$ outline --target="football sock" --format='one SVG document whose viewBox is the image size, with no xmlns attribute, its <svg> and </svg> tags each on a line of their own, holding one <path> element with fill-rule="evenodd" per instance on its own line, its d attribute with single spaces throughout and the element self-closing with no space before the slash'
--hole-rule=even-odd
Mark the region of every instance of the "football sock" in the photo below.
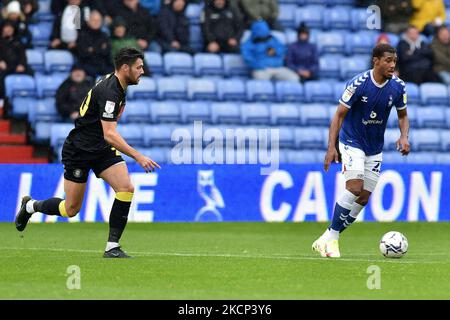
<svg viewBox="0 0 450 320">
<path fill-rule="evenodd" d="M 353 204 L 357 197 L 357 196 L 347 190 L 345 190 L 342 195 L 336 203 L 333 215 L 333 219 L 331 224 L 328 229 L 331 229 L 338 232 L 340 231 L 350 212 Z"/>
<path fill-rule="evenodd" d="M 108 242 L 114 243 L 118 243 L 127 223 L 128 216 L 131 204 L 133 193 L 127 192 L 117 192 L 116 197 L 113 204 L 109 220 L 109 226 L 110 228 Z"/>
<path fill-rule="evenodd" d="M 40 212 L 49 215 L 55 215 L 64 217 L 68 217 L 65 206 L 65 200 L 58 198 L 51 198 L 46 200 L 40 201 L 36 201 L 32 202 L 31 200 L 27 203 L 26 207 L 28 213 Z"/>
<path fill-rule="evenodd" d="M 350 212 L 343 224 L 342 228 L 341 228 L 340 232 L 342 232 L 353 223 L 356 219 L 358 215 L 364 207 L 356 202 L 355 202 L 352 207 Z"/>
</svg>

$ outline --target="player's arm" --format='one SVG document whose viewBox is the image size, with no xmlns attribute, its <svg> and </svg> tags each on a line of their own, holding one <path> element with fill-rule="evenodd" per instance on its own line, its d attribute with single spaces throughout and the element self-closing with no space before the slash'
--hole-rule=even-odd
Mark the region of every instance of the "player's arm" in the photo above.
<svg viewBox="0 0 450 320">
<path fill-rule="evenodd" d="M 325 157 L 324 166 L 324 170 L 327 172 L 332 161 L 338 162 L 339 157 L 338 152 L 336 148 L 336 143 L 338 136 L 340 130 L 343 122 L 347 114 L 350 109 L 342 104 L 341 103 L 338 107 L 336 112 L 332 120 L 330 125 L 329 132 L 328 149 Z"/>
<path fill-rule="evenodd" d="M 401 134 L 400 138 L 396 141 L 397 150 L 401 152 L 403 156 L 405 156 L 409 154 L 410 150 L 410 145 L 408 141 L 409 125 L 409 120 L 407 116 L 407 108 L 403 108 L 405 109 L 397 110 L 398 118 L 398 122 Z"/>
<path fill-rule="evenodd" d="M 127 143 L 119 133 L 117 130 L 117 122 L 113 121 L 107 121 L 101 120 L 103 131 L 105 141 L 115 148 L 119 151 L 131 157 L 137 161 L 143 168 L 146 172 L 150 172 L 155 170 L 155 168 L 161 168 L 158 164 L 149 158 L 141 154 Z"/>
</svg>

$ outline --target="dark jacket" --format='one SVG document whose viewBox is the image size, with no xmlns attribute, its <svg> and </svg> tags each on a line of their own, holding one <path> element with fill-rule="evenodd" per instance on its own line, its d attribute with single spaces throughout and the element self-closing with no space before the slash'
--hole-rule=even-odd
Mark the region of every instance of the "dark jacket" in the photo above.
<svg viewBox="0 0 450 320">
<path fill-rule="evenodd" d="M 319 70 L 319 66 L 317 49 L 316 45 L 308 42 L 302 41 L 298 41 L 290 45 L 288 49 L 286 60 L 287 67 L 291 69 L 295 72 L 302 70 L 306 70 L 311 72 L 313 77 L 316 76 Z"/>
<path fill-rule="evenodd" d="M 177 41 L 183 46 L 187 46 L 189 43 L 189 19 L 185 16 L 185 12 L 186 6 L 183 11 L 179 12 L 174 12 L 172 8 L 173 1 L 168 5 L 163 7 L 160 12 L 159 17 L 159 37 L 160 41 L 170 43 L 173 41 Z"/>
<path fill-rule="evenodd" d="M 381 9 L 382 20 L 384 24 L 393 23 L 408 23 L 413 12 L 412 1 L 410 0 L 398 0 L 394 1 L 390 0 L 378 0 L 376 3 Z"/>
<path fill-rule="evenodd" d="M 441 42 L 435 37 L 432 42 L 431 47 L 433 51 L 434 61 L 434 71 L 437 72 L 441 72 L 443 71 L 450 72 L 450 43 L 446 44 L 445 44 Z"/>
<path fill-rule="evenodd" d="M 420 40 L 415 44 L 410 43 L 404 38 L 399 41 L 397 48 L 398 54 L 398 62 L 399 68 L 401 73 L 410 73 L 415 71 L 413 70 L 418 70 L 431 69 L 433 60 L 433 53 L 430 46 L 425 42 Z"/>
<path fill-rule="evenodd" d="M 111 50 L 110 39 L 107 34 L 100 30 L 93 30 L 87 26 L 81 30 L 78 36 L 77 43 L 77 54 L 80 63 L 90 65 L 105 66 L 109 66 L 111 61 L 110 56 Z M 89 52 L 89 47 L 93 47 L 93 51 Z"/>
<path fill-rule="evenodd" d="M 69 118 L 71 113 L 79 111 L 80 106 L 83 100 L 87 93 L 91 89 L 92 84 L 88 79 L 80 83 L 73 82 L 70 77 L 64 81 L 58 89 L 56 93 L 56 106 L 59 113 L 63 118 Z"/>
<path fill-rule="evenodd" d="M 8 39 L 0 38 L 0 61 L 4 61 L 7 65 L 7 69 L 1 72 L 6 72 L 6 74 L 10 74 L 14 73 L 18 65 L 22 65 L 27 69 L 27 61 L 26 57 L 25 48 L 16 38 Z"/>
<path fill-rule="evenodd" d="M 214 41 L 221 42 L 225 42 L 232 38 L 236 39 L 238 43 L 244 30 L 243 22 L 239 12 L 237 12 L 235 8 L 230 6 L 227 0 L 225 7 L 221 9 L 216 8 L 213 3 L 213 0 L 209 0 L 206 5 L 201 17 L 202 25 L 202 31 L 204 38 L 206 44 Z"/>
</svg>

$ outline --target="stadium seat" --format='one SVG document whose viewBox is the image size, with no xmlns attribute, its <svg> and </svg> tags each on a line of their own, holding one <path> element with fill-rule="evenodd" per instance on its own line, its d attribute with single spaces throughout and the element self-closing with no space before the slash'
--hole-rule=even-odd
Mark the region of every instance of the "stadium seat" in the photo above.
<svg viewBox="0 0 450 320">
<path fill-rule="evenodd" d="M 446 126 L 445 111 L 443 107 L 438 106 L 434 107 L 422 108 L 417 108 L 416 113 L 417 111 L 417 118 L 419 127 L 424 128 L 445 128 Z"/>
<path fill-rule="evenodd" d="M 279 148 L 295 148 L 295 140 L 294 129 L 290 127 L 278 127 L 272 129 L 278 129 L 279 131 L 279 137 L 278 141 L 279 145 Z"/>
<path fill-rule="evenodd" d="M 153 146 L 164 146 L 169 147 L 175 144 L 171 141 L 171 136 L 173 131 L 172 127 L 165 124 L 162 125 L 155 125 L 145 126 L 143 130 L 144 143 L 146 147 Z"/>
<path fill-rule="evenodd" d="M 340 81 L 342 82 L 337 82 L 333 84 L 334 99 L 336 100 L 332 101 L 337 104 L 338 104 L 345 90 L 347 82 L 345 81 Z"/>
<path fill-rule="evenodd" d="M 248 67 L 245 63 L 241 55 L 237 54 L 224 54 L 223 57 L 223 64 L 225 75 L 229 77 L 248 77 L 250 73 L 250 71 Z"/>
<path fill-rule="evenodd" d="M 316 163 L 316 157 L 315 152 L 311 151 L 287 150 L 287 162 L 291 164 L 299 164 Z"/>
<path fill-rule="evenodd" d="M 211 119 L 214 124 L 241 124 L 241 106 L 235 103 L 213 103 L 210 105 L 211 111 Z"/>
<path fill-rule="evenodd" d="M 443 151 L 450 152 L 450 130 L 442 130 L 441 132 L 440 130 L 441 140 L 441 147 Z"/>
<path fill-rule="evenodd" d="M 202 31 L 200 25 L 193 24 L 189 26 L 189 30 L 190 34 L 189 41 L 190 47 L 196 51 L 194 52 L 199 52 L 203 51 L 204 47 Z"/>
<path fill-rule="evenodd" d="M 310 104 L 308 105 L 302 105 L 299 107 L 300 113 L 301 122 L 303 126 L 329 126 L 330 122 L 329 117 L 329 107 L 319 104 Z"/>
<path fill-rule="evenodd" d="M 127 142 L 129 144 L 132 146 L 143 146 L 144 142 L 142 127 L 140 125 L 136 124 L 122 124 L 117 126 L 117 130 L 120 134 Z"/>
<path fill-rule="evenodd" d="M 180 104 L 181 118 L 182 123 L 191 123 L 195 121 L 200 121 L 208 123 L 212 122 L 211 121 L 211 114 L 209 104 L 204 102 L 189 102 Z"/>
<path fill-rule="evenodd" d="M 74 128 L 74 124 L 72 123 L 54 123 L 51 125 L 50 134 L 50 144 L 54 149 L 58 149 L 59 146 L 63 144 L 70 131 Z"/>
<path fill-rule="evenodd" d="M 189 23 L 192 24 L 199 24 L 200 22 L 200 17 L 202 13 L 203 8 L 203 4 L 189 3 L 186 8 L 185 11 L 185 16 L 189 19 Z"/>
<path fill-rule="evenodd" d="M 53 126 L 54 122 L 42 121 L 38 121 L 33 124 L 34 133 L 31 137 L 31 141 L 37 143 L 47 143 L 47 145 L 50 140 L 51 134 L 51 127 Z M 62 150 L 62 144 L 64 141 L 63 139 L 60 143 L 61 148 Z M 57 150 L 57 147 L 53 149 Z M 58 157 L 61 157 L 60 153 Z"/>
<path fill-rule="evenodd" d="M 39 1 L 38 11 L 34 14 L 33 18 L 41 22 L 47 21 L 50 22 L 54 20 L 55 18 L 52 12 L 51 11 L 51 1 L 41 1 L 43 0 Z"/>
<path fill-rule="evenodd" d="M 174 123 L 181 122 L 181 115 L 178 104 L 164 101 L 165 102 L 150 102 L 150 116 L 153 123 Z"/>
<path fill-rule="evenodd" d="M 157 52 L 152 52 L 149 51 L 145 52 L 145 62 L 148 66 L 150 70 L 153 74 L 164 74 L 164 69 L 163 58 L 161 54 Z"/>
<path fill-rule="evenodd" d="M 274 87 L 271 81 L 267 80 L 250 80 L 246 82 L 247 94 L 247 101 L 275 101 L 275 92 Z"/>
<path fill-rule="evenodd" d="M 393 47 L 397 47 L 398 43 L 400 40 L 400 36 L 396 34 L 392 33 L 386 33 L 386 34 L 388 37 L 390 43 Z"/>
<path fill-rule="evenodd" d="M 410 123 L 410 127 L 413 128 L 418 128 L 419 126 L 418 120 L 417 117 L 417 110 L 420 108 L 414 105 L 409 105 L 407 109 L 408 117 Z M 388 122 L 387 126 L 391 128 L 398 128 L 398 117 L 397 112 L 395 108 L 392 108 L 388 120 Z"/>
<path fill-rule="evenodd" d="M 352 28 L 355 31 L 362 30 L 366 30 L 367 28 L 367 21 L 371 14 L 372 13 L 368 13 L 366 8 L 363 9 L 355 8 L 351 10 Z"/>
<path fill-rule="evenodd" d="M 420 92 L 419 87 L 417 84 L 409 82 L 410 83 L 406 83 L 407 103 L 408 105 L 412 104 L 416 105 L 417 104 L 421 104 Z"/>
<path fill-rule="evenodd" d="M 421 130 L 415 130 L 410 132 L 410 142 L 412 146 L 412 153 L 415 153 L 415 151 L 441 151 L 441 144 L 439 131 L 432 129 L 423 129 Z"/>
<path fill-rule="evenodd" d="M 65 73 L 55 73 L 51 75 L 45 75 L 39 74 L 35 75 L 36 90 L 38 97 L 42 98 L 51 97 L 55 97 L 57 91 L 61 84 L 67 79 L 69 75 Z"/>
<path fill-rule="evenodd" d="M 187 88 L 188 98 L 191 100 L 217 100 L 217 94 L 216 85 L 214 81 L 207 79 L 189 79 L 187 83 Z"/>
<path fill-rule="evenodd" d="M 294 28 L 296 27 L 295 20 L 295 13 L 297 6 L 292 4 L 281 4 L 279 5 L 279 9 L 278 22 L 285 28 Z"/>
<path fill-rule="evenodd" d="M 298 34 L 296 30 L 292 29 L 290 29 L 286 28 L 284 32 L 285 32 L 286 44 L 288 45 L 293 43 L 297 41 L 298 39 Z"/>
<path fill-rule="evenodd" d="M 74 62 L 74 58 L 70 52 L 65 50 L 49 50 L 44 53 L 45 68 L 47 73 L 60 72 L 69 72 Z"/>
<path fill-rule="evenodd" d="M 194 57 L 194 67 L 196 76 L 215 75 L 222 75 L 223 73 L 222 59 L 221 59 L 220 55 L 216 54 L 208 53 L 197 53 Z"/>
<path fill-rule="evenodd" d="M 406 158 L 406 163 L 417 164 L 433 164 L 436 162 L 435 157 L 436 159 L 436 155 L 435 153 L 425 152 L 411 152 Z"/>
<path fill-rule="evenodd" d="M 241 104 L 241 116 L 242 124 L 249 125 L 268 125 L 270 122 L 270 112 L 269 108 L 266 104 L 260 103 L 248 103 L 246 104 Z"/>
<path fill-rule="evenodd" d="M 138 148 L 138 151 L 145 156 L 149 157 L 153 160 L 159 164 L 163 164 L 167 163 L 167 157 L 168 153 L 166 148 Z"/>
<path fill-rule="evenodd" d="M 340 29 L 349 30 L 351 27 L 351 16 L 350 12 L 347 8 L 341 7 L 336 7 L 332 8 L 326 9 L 323 15 L 323 25 L 325 29 L 332 29 L 330 30 Z"/>
<path fill-rule="evenodd" d="M 296 128 L 294 133 L 295 135 L 295 143 L 297 148 L 304 149 L 322 149 L 324 142 L 323 131 L 318 128 Z"/>
<path fill-rule="evenodd" d="M 323 29 L 323 6 L 317 6 L 311 5 L 313 6 L 306 6 L 297 8 L 295 15 L 295 25 L 298 26 L 303 22 L 310 28 L 314 28 Z"/>
<path fill-rule="evenodd" d="M 299 109 L 296 105 L 292 104 L 284 104 L 278 103 L 274 104 L 270 104 L 271 125 L 296 125 L 300 124 L 300 114 Z"/>
<path fill-rule="evenodd" d="M 348 55 L 361 54 L 367 54 L 371 53 L 373 48 L 375 44 L 375 40 L 372 33 L 360 32 L 354 33 L 349 33 L 345 35 L 345 45 L 346 49 L 345 50 Z"/>
<path fill-rule="evenodd" d="M 149 102 L 144 100 L 133 100 L 131 101 L 127 101 L 124 112 L 122 113 L 120 121 L 126 123 L 144 123 L 150 121 L 150 111 Z"/>
<path fill-rule="evenodd" d="M 191 56 L 187 53 L 181 52 L 168 52 L 163 57 L 165 73 L 168 75 L 178 74 L 183 75 L 192 75 L 194 72 L 193 60 Z"/>
<path fill-rule="evenodd" d="M 26 117 L 29 111 L 32 107 L 36 100 L 32 97 L 15 97 L 12 101 L 12 115 L 17 118 L 22 118 Z"/>
<path fill-rule="evenodd" d="M 246 101 L 246 88 L 245 84 L 242 80 L 238 79 L 228 79 L 219 81 L 217 86 L 218 90 L 218 96 L 219 100 L 226 101 Z"/>
<path fill-rule="evenodd" d="M 143 76 L 140 80 L 138 85 L 133 86 L 129 86 L 127 90 L 127 98 L 131 100 L 136 99 L 156 99 L 158 95 L 155 80 L 149 77 Z"/>
<path fill-rule="evenodd" d="M 402 156 L 402 155 L 400 152 L 396 151 L 385 151 L 387 152 L 383 152 L 383 163 L 396 164 L 401 164 L 406 163 L 406 156 Z"/>
<path fill-rule="evenodd" d="M 32 40 L 32 42 L 35 48 L 38 47 L 47 47 L 49 42 L 50 37 L 52 32 L 53 24 L 52 22 L 41 22 L 37 24 L 30 24 L 29 26 L 29 30 L 31 34 Z"/>
<path fill-rule="evenodd" d="M 55 102 L 55 98 L 48 98 L 44 99 L 33 100 L 34 102 L 29 110 L 28 116 L 28 120 L 33 127 L 36 121 L 55 122 L 60 121 L 60 116 L 56 108 Z"/>
<path fill-rule="evenodd" d="M 384 137 L 384 150 L 388 150 L 393 151 L 397 149 L 396 144 L 397 141 L 400 137 L 400 131 L 397 127 L 397 129 L 393 128 L 390 128 L 386 129 Z"/>
<path fill-rule="evenodd" d="M 318 50 L 320 54 L 329 53 L 341 53 L 345 51 L 345 46 L 344 37 L 342 33 L 338 32 L 322 32 L 317 34 L 317 44 Z"/>
<path fill-rule="evenodd" d="M 448 89 L 446 85 L 439 83 L 424 83 L 420 85 L 420 94 L 423 105 L 428 105 L 432 104 L 441 105 L 448 105 L 449 103 L 448 93 Z"/>
<path fill-rule="evenodd" d="M 286 37 L 284 32 L 275 30 L 273 30 L 272 32 L 271 30 L 271 35 L 278 40 L 283 44 L 286 45 L 287 41 Z"/>
<path fill-rule="evenodd" d="M 36 72 L 45 72 L 44 56 L 42 51 L 34 49 L 27 49 L 26 52 L 26 56 L 28 65 Z"/>
<path fill-rule="evenodd" d="M 323 79 L 330 78 L 339 79 L 340 77 L 340 66 L 339 62 L 343 57 L 340 55 L 332 55 L 328 54 L 330 55 L 322 55 L 319 59 L 319 77 Z M 342 93 L 341 91 L 340 96 Z"/>
<path fill-rule="evenodd" d="M 435 157 L 435 163 L 438 164 L 449 164 L 450 162 L 450 153 L 437 153 Z"/>
<path fill-rule="evenodd" d="M 326 81 L 315 80 L 313 81 L 309 81 L 304 84 L 305 98 L 306 102 L 312 103 L 319 102 L 334 102 L 334 90 L 333 85 Z"/>
<path fill-rule="evenodd" d="M 187 94 L 186 81 L 182 78 L 175 77 L 171 78 L 161 78 L 157 79 L 158 98 L 162 100 L 171 99 L 176 99 L 183 100 L 187 99 Z"/>
<path fill-rule="evenodd" d="M 369 69 L 370 60 L 371 59 L 365 56 L 354 56 L 349 58 L 344 58 L 340 60 L 340 64 L 341 78 L 343 80 L 349 80 L 359 73 L 360 73 Z"/>
<path fill-rule="evenodd" d="M 11 99 L 15 97 L 36 97 L 36 88 L 35 81 L 33 77 L 29 75 L 17 74 L 12 74 L 5 77 L 5 84 L 6 96 Z"/>
<path fill-rule="evenodd" d="M 279 102 L 300 102 L 304 101 L 304 97 L 303 86 L 299 82 L 291 81 L 277 81 L 275 84 L 276 95 Z"/>
<path fill-rule="evenodd" d="M 447 128 L 450 128 L 450 108 L 446 108 L 445 111 L 445 115 L 447 126 Z"/>
</svg>

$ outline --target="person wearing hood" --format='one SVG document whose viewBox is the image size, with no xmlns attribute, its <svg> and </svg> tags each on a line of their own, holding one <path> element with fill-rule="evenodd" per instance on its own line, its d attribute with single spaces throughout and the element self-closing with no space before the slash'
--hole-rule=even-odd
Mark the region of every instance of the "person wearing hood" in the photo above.
<svg viewBox="0 0 450 320">
<path fill-rule="evenodd" d="M 440 26 L 436 31 L 436 35 L 431 43 L 431 47 L 433 51 L 434 59 L 434 71 L 438 73 L 444 83 L 450 86 L 450 34 L 448 26 Z"/>
<path fill-rule="evenodd" d="M 159 41 L 162 48 L 163 52 L 178 51 L 194 54 L 195 52 L 189 45 L 189 21 L 185 14 L 186 6 L 186 0 L 172 0 L 169 5 L 164 6 L 161 10 L 159 16 Z"/>
<path fill-rule="evenodd" d="M 287 67 L 289 68 L 298 74 L 302 81 L 316 79 L 318 74 L 319 68 L 318 54 L 316 45 L 309 42 L 309 30 L 303 22 L 299 27 L 297 32 L 298 36 L 298 40 L 294 43 L 289 46 L 286 61 Z"/>
<path fill-rule="evenodd" d="M 26 19 L 27 22 L 30 22 L 32 20 L 32 16 L 38 11 L 39 7 L 39 5 L 38 0 L 21 0 L 19 1 L 20 3 L 21 11 L 24 15 Z M 17 0 L 2 0 L 2 3 L 5 8 L 9 3 L 10 3 Z"/>
<path fill-rule="evenodd" d="M 410 25 L 400 39 L 397 47 L 398 55 L 398 63 L 400 75 L 405 82 L 413 82 L 417 84 L 420 84 L 424 82 L 439 82 L 439 77 L 432 71 L 433 57 L 433 53 L 429 45 L 425 41 L 421 40 L 419 31 L 416 26 Z"/>
<path fill-rule="evenodd" d="M 239 42 L 244 30 L 242 20 L 239 12 L 234 7 L 230 6 L 228 0 L 207 0 L 205 7 L 201 15 L 201 24 L 205 47 L 205 52 L 216 53 L 220 52 L 229 53 L 239 53 Z"/>
<path fill-rule="evenodd" d="M 86 71 L 88 75 L 94 78 L 98 75 L 104 75 L 113 71 L 110 55 L 111 51 L 111 46 L 109 36 L 101 30 L 102 24 L 102 15 L 97 11 L 91 11 L 87 27 L 81 30 L 77 40 L 77 57 L 82 68 Z"/>
<path fill-rule="evenodd" d="M 269 80 L 273 79 L 278 80 L 283 80 L 298 81 L 299 77 L 295 72 L 284 66 L 284 63 L 286 48 L 281 42 L 270 34 L 270 30 L 268 24 L 264 20 L 260 20 L 253 23 L 251 27 L 251 36 L 241 47 L 241 53 L 244 60 L 252 71 L 252 78 L 259 80 Z"/>
</svg>

